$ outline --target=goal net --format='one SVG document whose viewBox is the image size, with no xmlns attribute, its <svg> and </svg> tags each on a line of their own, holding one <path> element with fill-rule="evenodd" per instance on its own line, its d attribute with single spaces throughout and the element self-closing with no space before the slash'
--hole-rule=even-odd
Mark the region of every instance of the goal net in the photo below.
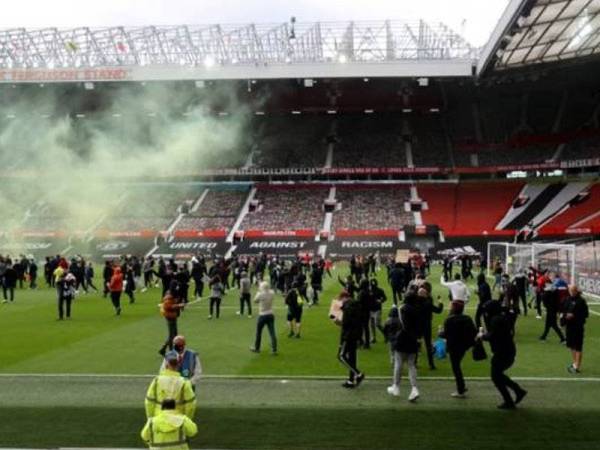
<svg viewBox="0 0 600 450">
<path fill-rule="evenodd" d="M 570 283 L 575 282 L 575 275 L 576 271 L 575 262 L 576 249 L 574 245 L 562 244 L 543 244 L 539 243 L 527 244 L 519 244 L 500 242 L 490 242 L 488 245 L 488 276 L 492 276 L 495 265 L 499 262 L 505 272 L 512 276 L 522 269 L 526 271 L 530 267 L 557 273 Z"/>
</svg>

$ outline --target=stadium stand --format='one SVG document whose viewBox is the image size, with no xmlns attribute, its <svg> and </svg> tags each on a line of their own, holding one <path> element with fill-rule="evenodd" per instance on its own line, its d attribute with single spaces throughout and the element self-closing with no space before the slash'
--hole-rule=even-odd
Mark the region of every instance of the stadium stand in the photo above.
<svg viewBox="0 0 600 450">
<path fill-rule="evenodd" d="M 376 186 L 359 185 L 355 186 L 336 187 L 336 198 L 341 208 L 333 214 L 333 226 L 334 232 L 341 229 L 348 230 L 400 230 L 404 225 L 414 225 L 413 213 L 404 211 L 404 203 L 409 199 L 410 194 L 407 188 L 401 185 L 385 186 Z"/>
<path fill-rule="evenodd" d="M 271 117 L 255 120 L 255 125 L 258 130 L 254 138 L 255 150 L 253 157 L 253 164 L 259 167 L 281 168 L 288 167 L 321 167 L 325 164 L 327 152 L 326 138 L 330 128 L 330 121 L 322 116 L 298 115 L 292 115 L 283 117 Z"/>
<path fill-rule="evenodd" d="M 577 225 L 577 227 L 585 228 L 590 226 L 589 222 L 595 221 L 592 216 L 596 215 L 600 209 L 600 184 L 595 184 L 588 189 L 589 196 L 581 202 L 568 207 L 545 224 L 539 230 L 539 235 L 565 234 L 566 230 Z M 591 219 L 586 219 L 591 217 Z"/>
<path fill-rule="evenodd" d="M 500 185 L 495 182 L 469 182 L 458 184 L 419 184 L 417 188 L 420 198 L 427 202 L 428 209 L 421 212 L 424 224 L 439 226 L 447 236 L 476 236 L 484 234 L 493 235 L 502 235 L 507 233 L 500 230 L 496 230 L 496 226 L 507 210 L 523 186 L 522 182 L 505 182 Z"/>
<path fill-rule="evenodd" d="M 113 213 L 98 228 L 102 230 L 131 231 L 145 230 L 157 232 L 166 230 L 168 226 L 183 209 L 189 209 L 203 191 L 195 186 L 150 186 L 144 189 L 136 188 L 127 193 Z"/>
<path fill-rule="evenodd" d="M 567 144 L 563 150 L 562 155 L 563 160 L 591 158 L 597 158 L 600 154 L 600 136 L 599 136 L 575 140 Z"/>
<path fill-rule="evenodd" d="M 322 185 L 299 185 L 295 186 L 259 185 L 254 199 L 260 202 L 256 210 L 247 214 L 241 224 L 241 230 L 282 231 L 312 230 L 316 232 L 322 227 L 324 219 L 323 203 L 329 193 L 329 187 Z"/>
<path fill-rule="evenodd" d="M 204 199 L 197 210 L 191 212 L 180 220 L 175 227 L 175 231 L 186 230 L 222 230 L 229 231 L 234 224 L 237 216 L 248 194 L 247 190 L 221 190 L 209 189 Z"/>
<path fill-rule="evenodd" d="M 335 145 L 333 165 L 339 167 L 403 167 L 407 165 L 404 147 L 400 138 L 402 127 L 402 120 L 400 115 L 372 114 L 341 115 L 337 120 L 337 141 Z"/>
<path fill-rule="evenodd" d="M 418 167 L 448 167 L 453 165 L 452 158 L 446 140 L 445 133 L 440 115 L 434 113 L 425 115 L 413 114 L 410 119 L 410 124 L 412 135 L 412 152 L 414 165 Z"/>
</svg>

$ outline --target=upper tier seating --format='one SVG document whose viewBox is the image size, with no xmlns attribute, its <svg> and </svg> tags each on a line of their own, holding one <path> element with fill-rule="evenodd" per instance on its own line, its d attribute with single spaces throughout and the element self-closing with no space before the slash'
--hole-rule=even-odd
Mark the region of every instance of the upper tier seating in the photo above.
<svg viewBox="0 0 600 450">
<path fill-rule="evenodd" d="M 342 207 L 333 214 L 333 231 L 341 229 L 362 230 L 399 230 L 405 225 L 414 225 L 413 213 L 404 211 L 404 203 L 411 197 L 408 189 L 403 186 L 359 186 L 355 187 L 337 187 L 336 192 L 336 199 Z"/>
<path fill-rule="evenodd" d="M 241 230 L 283 231 L 294 230 L 312 230 L 316 232 L 321 229 L 324 219 L 323 203 L 329 193 L 329 188 L 325 186 L 305 187 L 267 186 L 269 187 L 259 187 L 254 198 L 259 201 L 259 207 L 256 211 L 247 213 L 241 225 Z"/>
</svg>

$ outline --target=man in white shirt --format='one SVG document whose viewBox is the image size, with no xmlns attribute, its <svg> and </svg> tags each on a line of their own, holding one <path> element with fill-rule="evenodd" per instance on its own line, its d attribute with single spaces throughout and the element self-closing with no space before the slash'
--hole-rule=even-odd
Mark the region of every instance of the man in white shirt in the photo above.
<svg viewBox="0 0 600 450">
<path fill-rule="evenodd" d="M 445 282 L 443 276 L 442 276 L 440 281 L 441 285 L 446 287 L 449 289 L 453 303 L 458 302 L 462 303 L 463 308 L 469 300 L 471 295 L 469 290 L 467 286 L 461 279 L 461 275 L 457 273 L 454 277 L 454 281 Z"/>
</svg>

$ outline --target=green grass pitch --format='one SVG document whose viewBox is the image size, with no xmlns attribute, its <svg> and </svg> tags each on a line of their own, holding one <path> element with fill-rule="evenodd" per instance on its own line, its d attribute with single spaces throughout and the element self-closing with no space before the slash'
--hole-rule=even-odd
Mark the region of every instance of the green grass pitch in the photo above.
<svg viewBox="0 0 600 450">
<path fill-rule="evenodd" d="M 340 330 L 327 319 L 329 301 L 341 290 L 335 279 L 327 279 L 320 306 L 304 310 L 302 339 L 288 339 L 285 324 L 285 308 L 281 296 L 277 296 L 276 321 L 280 354 L 272 357 L 268 350 L 268 337 L 265 329 L 262 354 L 252 354 L 248 349 L 254 338 L 255 318 L 237 317 L 238 297 L 236 289 L 226 295 L 220 320 L 207 320 L 207 301 L 187 308 L 179 322 L 180 332 L 186 335 L 190 347 L 200 352 L 206 378 L 200 383 L 198 414 L 200 433 L 192 442 L 193 448 L 441 448 L 600 448 L 600 379 L 598 315 L 592 314 L 588 321 L 582 375 L 568 375 L 569 352 L 552 334 L 546 343 L 538 341 L 544 323 L 531 315 L 517 322 L 518 357 L 510 375 L 524 378 L 523 385 L 531 392 L 521 409 L 513 412 L 496 411 L 498 396 L 489 378 L 489 361 L 475 363 L 467 356 L 463 365 L 471 396 L 462 402 L 448 397 L 454 387 L 448 361 L 439 361 L 437 371 L 430 371 L 422 358 L 419 369 L 421 398 L 416 406 L 406 402 L 407 388 L 403 389 L 401 398 L 390 398 L 385 391 L 391 371 L 387 349 L 382 339 L 369 350 L 359 351 L 359 366 L 368 376 L 359 390 L 345 391 L 339 385 L 346 372 L 335 359 Z M 46 448 L 69 447 L 143 447 L 137 435 L 144 421 L 143 398 L 149 375 L 156 372 L 161 359 L 156 352 L 166 336 L 166 325 L 158 313 L 159 289 L 137 294 L 135 305 L 124 304 L 122 317 L 115 317 L 110 301 L 97 294 L 79 295 L 73 306 L 73 320 L 58 322 L 54 290 L 43 288 L 36 291 L 17 290 L 15 304 L 0 304 L 0 447 Z M 435 293 L 447 297 L 446 290 L 439 286 L 439 269 L 430 276 Z M 388 290 L 383 269 L 379 274 L 380 284 Z M 447 314 L 435 315 L 434 330 Z M 347 273 L 345 264 L 334 275 Z M 600 307 L 591 306 L 591 311 L 600 312 Z"/>
</svg>

